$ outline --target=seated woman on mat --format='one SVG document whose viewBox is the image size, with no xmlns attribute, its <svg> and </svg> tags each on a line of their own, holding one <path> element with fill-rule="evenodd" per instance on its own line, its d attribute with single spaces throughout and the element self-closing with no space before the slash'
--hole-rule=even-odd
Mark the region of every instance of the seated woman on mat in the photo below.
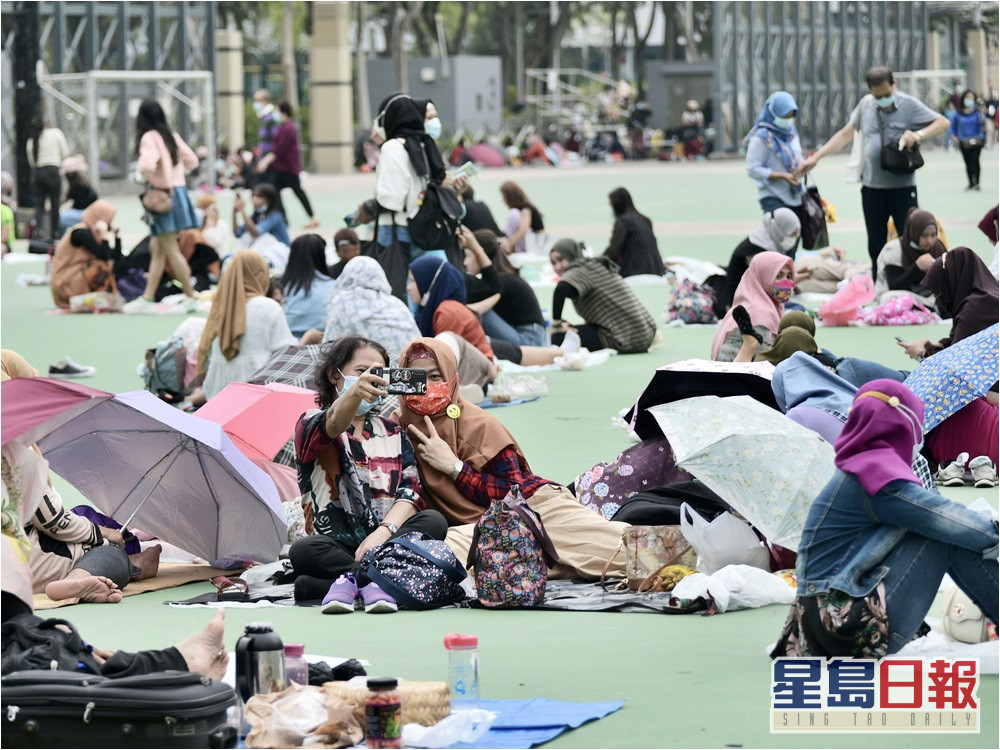
<svg viewBox="0 0 1000 750">
<path fill-rule="evenodd" d="M 4 624 L 16 623 L 30 629 L 39 622 L 33 613 L 33 583 L 29 565 L 30 545 L 25 530 L 49 490 L 47 462 L 35 451 L 15 439 L 2 446 L 2 479 L 3 525 L 0 543 L 0 618 Z M 224 641 L 224 611 L 220 610 L 206 627 L 173 647 L 161 651 L 123 652 L 94 647 L 91 670 L 104 676 L 114 678 L 167 670 L 192 671 L 217 680 L 224 676 L 228 659 Z M 112 581 L 94 574 L 75 579 L 78 590 L 70 595 L 91 601 L 119 602 L 122 596 Z M 17 652 L 14 638 L 3 643 L 3 672 L 40 667 L 36 654 Z"/>
<path fill-rule="evenodd" d="M 553 295 L 552 312 L 552 344 L 561 345 L 566 334 L 572 330 L 578 335 L 582 346 L 592 351 L 610 347 L 620 353 L 639 353 L 647 351 L 656 337 L 656 323 L 645 307 L 617 272 L 615 264 L 607 257 L 595 258 L 584 258 L 582 245 L 568 238 L 557 241 L 550 252 L 550 260 L 559 279 Z M 564 303 L 571 298 L 576 312 L 585 320 L 582 325 L 570 326 L 562 319 Z"/>
<path fill-rule="evenodd" d="M 35 446 L 26 449 L 12 440 L 9 452 L 6 447 L 3 456 L 5 482 L 8 472 L 31 474 L 31 487 L 39 492 L 35 512 L 23 522 L 21 539 L 28 556 L 26 560 L 34 593 L 45 592 L 51 600 L 78 598 L 82 601 L 115 603 L 121 600 L 121 591 L 130 581 L 154 577 L 157 572 L 161 547 L 156 545 L 138 554 L 128 555 L 124 552 L 125 543 L 119 531 L 99 526 L 89 520 L 66 509 L 48 474 L 47 465 Z M 15 351 L 5 349 L 0 352 L 1 380 L 24 377 L 37 377 L 40 373 Z"/>
<path fill-rule="evenodd" d="M 265 296 L 270 281 L 268 264 L 260 254 L 252 250 L 240 250 L 233 255 L 222 274 L 201 339 L 198 356 L 198 373 L 205 372 L 204 389 L 205 397 L 210 399 L 231 382 L 246 382 L 264 365 L 274 350 L 297 343 L 279 303 Z"/>
<path fill-rule="evenodd" d="M 771 347 L 757 353 L 753 360 L 758 362 L 766 361 L 776 365 L 792 356 L 796 351 L 802 351 L 814 357 L 831 370 L 835 368 L 838 360 L 829 353 L 820 349 L 814 338 L 816 329 L 815 323 L 810 315 L 805 312 L 796 310 L 786 312 L 779 322 L 776 337 Z"/>
<path fill-rule="evenodd" d="M 997 323 L 1000 316 L 1000 298 L 997 280 L 975 252 L 965 247 L 958 247 L 934 260 L 921 284 L 935 296 L 939 307 L 950 312 L 952 317 L 952 327 L 948 335 L 936 343 L 927 340 L 898 343 L 911 358 L 918 360 L 936 353 Z"/>
<path fill-rule="evenodd" d="M 536 248 L 544 232 L 544 224 L 542 214 L 530 201 L 520 186 L 512 181 L 505 181 L 500 188 L 501 195 L 508 208 L 504 228 L 511 253 L 537 252 Z"/>
<path fill-rule="evenodd" d="M 290 244 L 287 221 L 279 206 L 277 192 L 272 184 L 264 182 L 256 185 L 253 189 L 251 197 L 253 208 L 252 214 L 248 214 L 241 194 L 237 193 L 233 206 L 232 224 L 238 247 L 258 249 L 262 253 L 275 274 L 279 275 L 283 273 L 287 263 Z M 266 243 L 261 240 L 268 235 L 274 239 L 276 243 Z"/>
<path fill-rule="evenodd" d="M 637 210 L 627 189 L 621 187 L 612 191 L 608 197 L 615 220 L 609 245 L 603 255 L 616 263 L 622 277 L 644 274 L 663 276 L 665 271 L 651 220 Z"/>
<path fill-rule="evenodd" d="M 58 243 L 52 260 L 50 285 L 54 303 L 61 308 L 68 309 L 70 297 L 96 291 L 109 291 L 114 288 L 113 266 L 115 258 L 121 255 L 121 244 L 117 226 L 114 222 L 117 210 L 112 204 L 104 200 L 97 200 L 84 210 L 79 223 L 63 234 Z M 115 243 L 114 247 L 109 246 L 109 241 L 113 236 Z"/>
<path fill-rule="evenodd" d="M 947 248 L 940 238 L 938 222 L 930 212 L 913 207 L 909 211 L 901 236 L 887 243 L 881 251 L 877 259 L 875 285 L 876 302 L 881 303 L 907 291 L 916 295 L 918 300 L 933 307 L 933 300 L 921 298 L 930 298 L 930 292 L 921 286 L 921 282 L 934 260 L 946 252 Z"/>
<path fill-rule="evenodd" d="M 790 297 L 794 288 L 794 271 L 792 259 L 778 252 L 767 251 L 756 255 L 751 259 L 747 272 L 741 280 L 734 295 L 733 306 L 719 323 L 711 347 L 712 360 L 742 362 L 751 361 L 758 347 L 771 347 L 774 342 L 780 320 L 784 312 L 784 304 Z"/>
<path fill-rule="evenodd" d="M 288 262 L 281 279 L 282 297 L 281 304 L 293 335 L 299 339 L 310 329 L 324 330 L 326 323 L 326 308 L 330 294 L 337 283 L 329 276 L 325 256 L 326 243 L 324 239 L 315 233 L 298 236 L 291 244 Z"/>
<path fill-rule="evenodd" d="M 420 257 L 411 263 L 408 289 L 411 299 L 419 306 L 415 316 L 418 327 L 423 335 L 430 337 L 445 331 L 450 331 L 463 337 L 489 359 L 498 358 L 525 365 L 541 365 L 550 364 L 563 352 L 555 348 L 519 346 L 499 339 L 494 342 L 488 340 L 480 322 L 476 316 L 466 305 L 466 287 L 464 277 L 458 269 L 447 261 L 433 256 Z"/>
<path fill-rule="evenodd" d="M 388 351 L 391 363 L 395 364 L 400 354 L 407 344 L 421 335 L 412 315 L 404 302 L 394 296 L 384 270 L 375 259 L 365 256 L 356 256 L 347 261 L 335 285 L 330 291 L 326 311 L 326 329 L 320 336 L 303 339 L 302 343 L 331 342 L 352 334 L 376 341 Z"/>
<path fill-rule="evenodd" d="M 481 316 L 481 322 L 484 330 L 491 340 L 501 339 L 517 346 L 530 346 L 541 347 L 546 345 L 545 321 L 537 298 L 531 287 L 511 264 L 502 250 L 497 237 L 487 229 L 473 233 L 461 226 L 457 237 L 465 253 L 467 306 Z"/>
<path fill-rule="evenodd" d="M 361 595 L 367 612 L 395 611 L 397 603 L 374 583 L 365 580 L 357 564 L 365 553 L 404 533 L 421 532 L 439 540 L 444 539 L 448 524 L 439 512 L 426 509 L 412 446 L 401 426 L 371 412 L 386 395 L 387 379 L 372 374 L 371 367 L 389 367 L 389 355 L 378 342 L 351 335 L 330 344 L 316 372 L 318 410 L 303 413 L 295 429 L 295 450 L 310 536 L 295 540 L 288 554 L 296 573 L 295 601 L 323 599 L 323 613 L 353 612 L 355 600 Z"/>
<path fill-rule="evenodd" d="M 424 498 L 428 506 L 442 512 L 451 527 L 445 540 L 461 562 L 467 559 L 475 523 L 493 500 L 501 499 L 517 484 L 524 498 L 540 516 L 561 560 L 551 575 L 596 580 L 619 543 L 626 524 L 608 521 L 579 504 L 568 489 L 534 474 L 516 440 L 497 419 L 460 395 L 455 359 L 450 349 L 437 339 L 421 338 L 407 347 L 401 358 L 401 366 L 427 370 L 428 386 L 425 396 L 402 396 L 399 417 L 414 444 Z M 608 574 L 622 577 L 625 564 L 619 557 Z"/>
<path fill-rule="evenodd" d="M 767 251 L 784 254 L 794 259 L 794 249 L 799 240 L 801 227 L 798 215 L 788 207 L 780 207 L 764 214 L 760 224 L 734 249 L 727 267 L 725 286 L 715 305 L 717 317 L 722 318 L 732 304 L 737 289 L 753 257 Z"/>
<path fill-rule="evenodd" d="M 922 442 L 923 404 L 904 386 L 891 380 L 875 380 L 860 387 L 843 431 L 835 445 L 837 471 L 811 506 L 798 550 L 797 571 L 798 595 L 771 656 L 840 656 L 877 659 L 897 652 L 915 637 L 937 594 L 945 572 L 994 623 L 998 616 L 998 527 L 989 518 L 922 488 L 909 464 Z"/>
</svg>

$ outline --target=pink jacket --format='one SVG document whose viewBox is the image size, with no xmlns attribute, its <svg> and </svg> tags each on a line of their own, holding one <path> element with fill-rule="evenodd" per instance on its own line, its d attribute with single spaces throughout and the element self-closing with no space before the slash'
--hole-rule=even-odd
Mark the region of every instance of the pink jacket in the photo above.
<svg viewBox="0 0 1000 750">
<path fill-rule="evenodd" d="M 170 154 L 162 137 L 156 130 L 149 130 L 140 138 L 138 168 L 141 174 L 155 187 L 185 187 L 185 174 L 198 166 L 198 158 L 190 148 L 177 133 L 173 133 L 179 157 L 179 164 L 172 164 Z"/>
</svg>

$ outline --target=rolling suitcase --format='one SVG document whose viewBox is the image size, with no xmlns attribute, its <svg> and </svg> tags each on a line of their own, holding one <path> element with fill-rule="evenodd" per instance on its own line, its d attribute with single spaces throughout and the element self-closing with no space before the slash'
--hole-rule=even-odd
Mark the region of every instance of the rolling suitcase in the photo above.
<svg viewBox="0 0 1000 750">
<path fill-rule="evenodd" d="M 92 748 L 231 748 L 236 746 L 237 729 L 227 722 L 227 710 L 236 703 L 232 687 L 189 672 L 168 671 L 115 679 L 70 671 L 28 670 L 9 674 L 0 681 L 3 709 L 3 746 L 12 748 L 61 747 Z"/>
</svg>

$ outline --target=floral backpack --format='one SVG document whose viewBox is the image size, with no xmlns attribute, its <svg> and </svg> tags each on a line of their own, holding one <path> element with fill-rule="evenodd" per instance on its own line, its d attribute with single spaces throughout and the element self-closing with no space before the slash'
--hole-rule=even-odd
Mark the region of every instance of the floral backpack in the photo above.
<svg viewBox="0 0 1000 750">
<path fill-rule="evenodd" d="M 492 608 L 532 607 L 542 601 L 547 581 L 547 570 L 559 559 L 538 514 L 531 509 L 515 484 L 504 498 L 493 501 L 475 526 L 467 567 L 474 567 L 474 576 L 479 602 L 484 606 Z"/>
<path fill-rule="evenodd" d="M 360 562 L 360 568 L 372 580 L 397 601 L 403 609 L 424 610 L 456 604 L 466 598 L 461 583 L 468 575 L 449 547 L 442 541 L 435 540 L 423 533 L 411 532 L 392 539 L 385 543 L 366 552 Z"/>
<path fill-rule="evenodd" d="M 942 322 L 941 318 L 917 300 L 912 293 L 906 292 L 883 303 L 865 312 L 861 318 L 866 325 L 879 326 L 918 325 Z"/>
<path fill-rule="evenodd" d="M 709 324 L 717 322 L 717 318 L 713 310 L 715 296 L 713 291 L 710 287 L 697 285 L 687 279 L 678 279 L 669 295 L 663 314 L 665 322 L 679 320 L 688 324 L 695 324 L 700 323 Z"/>
</svg>

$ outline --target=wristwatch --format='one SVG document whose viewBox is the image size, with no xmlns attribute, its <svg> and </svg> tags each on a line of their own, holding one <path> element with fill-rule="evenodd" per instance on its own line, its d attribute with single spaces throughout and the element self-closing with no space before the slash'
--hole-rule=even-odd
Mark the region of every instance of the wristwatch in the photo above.
<svg viewBox="0 0 1000 750">
<path fill-rule="evenodd" d="M 461 460 L 457 460 L 453 466 L 449 474 L 452 479 L 456 479 L 461 472 L 464 466 L 464 462 Z"/>
<path fill-rule="evenodd" d="M 385 527 L 389 530 L 391 535 L 395 535 L 398 531 L 398 527 L 394 524 L 388 522 L 384 522 L 379 524 L 380 526 Z"/>
</svg>

